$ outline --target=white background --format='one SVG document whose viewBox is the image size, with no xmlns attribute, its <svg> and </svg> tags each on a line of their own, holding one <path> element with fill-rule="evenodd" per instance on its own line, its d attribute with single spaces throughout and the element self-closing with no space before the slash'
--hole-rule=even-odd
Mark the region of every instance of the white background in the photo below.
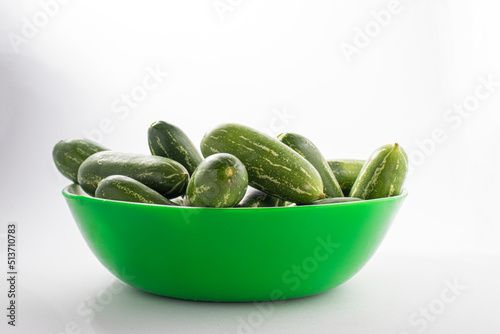
<svg viewBox="0 0 500 334">
<path fill-rule="evenodd" d="M 493 1 L 480 0 L 320 1 L 286 0 L 156 1 L 59 1 L 0 0 L 0 166 L 1 262 L 5 263 L 5 237 L 7 222 L 17 222 L 19 233 L 19 271 L 18 326 L 8 330 L 21 333 L 136 333 L 140 332 L 217 333 L 492 333 L 499 332 L 500 226 L 498 215 L 500 149 L 500 40 L 499 6 Z M 148 153 L 146 135 L 149 124 L 160 119 L 179 125 L 197 144 L 207 129 L 222 122 L 242 123 L 270 133 L 299 132 L 317 144 L 327 158 L 365 158 L 378 146 L 397 141 L 407 150 L 413 168 L 407 181 L 408 197 L 381 248 L 365 268 L 346 284 L 319 296 L 274 304 L 218 304 L 181 301 L 144 294 L 119 282 L 96 260 L 82 239 L 60 192 L 70 182 L 58 174 L 52 162 L 52 146 L 63 138 L 88 136 L 116 150 Z M 444 290 L 455 281 L 461 288 L 444 309 L 436 309 Z M 154 70 L 161 72 L 157 82 L 147 78 L 150 90 L 141 89 L 144 79 Z M 120 100 L 124 94 L 141 98 L 129 108 Z M 0 305 L 5 305 L 7 286 L 1 278 Z M 7 329 L 5 316 L 1 316 L 0 328 Z M 429 318 L 422 315 L 425 308 L 432 310 Z"/>
</svg>

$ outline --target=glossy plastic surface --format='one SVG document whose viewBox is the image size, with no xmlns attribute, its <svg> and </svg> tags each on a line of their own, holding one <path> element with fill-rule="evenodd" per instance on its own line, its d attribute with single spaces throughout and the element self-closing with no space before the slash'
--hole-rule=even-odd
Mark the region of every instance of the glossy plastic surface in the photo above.
<svg viewBox="0 0 500 334">
<path fill-rule="evenodd" d="M 120 202 L 90 197 L 83 193 L 78 185 L 70 185 L 62 191 L 83 236 L 90 248 L 104 266 L 121 280 L 136 288 L 156 294 L 183 299 L 213 301 L 258 301 L 296 298 L 324 292 L 345 282 L 362 268 L 378 248 L 406 195 L 366 201 L 313 206 L 258 208 L 204 208 L 180 207 Z"/>
</svg>

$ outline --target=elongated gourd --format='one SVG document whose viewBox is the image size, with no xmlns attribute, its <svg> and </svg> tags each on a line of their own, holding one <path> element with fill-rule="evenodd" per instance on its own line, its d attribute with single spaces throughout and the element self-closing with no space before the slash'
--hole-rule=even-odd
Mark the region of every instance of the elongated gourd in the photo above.
<svg viewBox="0 0 500 334">
<path fill-rule="evenodd" d="M 190 175 L 192 175 L 197 166 L 200 164 L 203 158 L 186 134 L 178 127 L 172 124 L 162 121 L 157 121 L 151 125 L 148 131 L 148 141 L 150 150 L 153 155 L 162 156 L 176 161 L 183 165 L 188 171 Z"/>
<path fill-rule="evenodd" d="M 279 140 L 294 150 L 311 163 L 319 173 L 322 179 L 324 187 L 324 192 L 327 198 L 338 197 L 342 197 L 344 196 L 341 188 L 336 178 L 325 159 L 317 147 L 308 139 L 301 135 L 294 133 L 285 133 L 278 136 Z"/>
<path fill-rule="evenodd" d="M 174 198 L 184 194 L 189 178 L 187 170 L 179 163 L 168 158 L 150 155 L 118 152 L 114 151 L 102 151 L 94 154 L 85 160 L 81 165 L 78 172 L 78 181 L 84 191 L 95 197 L 95 192 L 100 181 L 105 178 L 112 175 L 122 175 L 130 177 L 142 183 L 158 192 L 163 196 L 167 198 Z"/>
<path fill-rule="evenodd" d="M 142 183 L 126 176 L 120 175 L 113 175 L 105 178 L 100 182 L 96 190 L 96 197 L 99 198 L 121 201 L 141 203 L 167 205 L 176 206 L 178 205 L 170 201 L 156 191 L 148 187 Z"/>
<path fill-rule="evenodd" d="M 54 147 L 52 152 L 55 165 L 61 174 L 75 183 L 79 183 L 77 178 L 78 170 L 83 161 L 93 154 L 102 151 L 108 150 L 109 149 L 91 140 L 80 138 L 72 138 L 59 141 Z"/>
<path fill-rule="evenodd" d="M 210 156 L 199 165 L 193 174 L 189 182 L 184 200 L 185 205 L 189 206 L 206 207 L 231 207 L 236 205 L 244 196 L 248 185 L 248 175 L 245 167 L 240 160 L 231 154 L 223 153 L 219 153 Z"/>
<path fill-rule="evenodd" d="M 364 164 L 365 160 L 349 159 L 331 159 L 333 160 L 328 160 L 328 164 L 336 178 L 344 194 L 344 196 L 348 196 L 352 187 Z"/>
<path fill-rule="evenodd" d="M 356 197 L 364 199 L 372 199 L 395 196 L 400 194 L 406 177 L 408 165 L 408 159 L 406 153 L 398 143 L 386 145 L 375 150 L 365 163 L 362 168 L 353 186 L 349 195 L 351 197 Z"/>
<path fill-rule="evenodd" d="M 222 124 L 207 132 L 201 141 L 201 150 L 203 155 L 207 157 L 213 154 L 223 152 L 232 154 L 242 161 L 248 171 L 249 185 L 276 197 L 295 203 L 308 203 L 324 197 L 322 180 L 317 170 L 305 159 L 296 152 L 279 141 L 249 127 L 237 124 Z"/>
</svg>

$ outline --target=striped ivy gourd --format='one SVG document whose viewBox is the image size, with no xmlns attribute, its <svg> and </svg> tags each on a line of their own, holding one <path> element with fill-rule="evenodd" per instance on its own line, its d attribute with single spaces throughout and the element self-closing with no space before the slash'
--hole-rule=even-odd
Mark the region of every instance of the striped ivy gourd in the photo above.
<svg viewBox="0 0 500 334">
<path fill-rule="evenodd" d="M 184 201 L 185 205 L 189 206 L 204 207 L 231 207 L 236 205 L 244 197 L 248 184 L 248 175 L 245 167 L 241 161 L 233 155 L 225 153 L 219 153 L 210 156 L 201 163 L 194 172 L 188 184 Z"/>
<path fill-rule="evenodd" d="M 206 133 L 201 142 L 201 153 L 206 157 L 214 154 L 223 152 L 232 154 L 242 161 L 248 171 L 249 185 L 257 189 L 290 202 L 301 204 L 310 203 L 325 196 L 323 192 L 323 183 L 320 175 L 313 165 L 295 151 L 278 140 L 246 126 L 232 123 L 219 125 Z"/>
<path fill-rule="evenodd" d="M 349 196 L 364 199 L 373 199 L 400 195 L 406 176 L 408 167 L 408 159 L 406 154 L 402 147 L 397 143 L 383 146 L 374 151 L 364 164 L 350 192 Z"/>
</svg>

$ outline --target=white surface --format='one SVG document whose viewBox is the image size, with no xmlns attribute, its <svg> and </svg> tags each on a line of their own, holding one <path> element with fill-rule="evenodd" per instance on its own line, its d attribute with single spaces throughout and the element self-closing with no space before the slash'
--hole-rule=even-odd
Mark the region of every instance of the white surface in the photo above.
<svg viewBox="0 0 500 334">
<path fill-rule="evenodd" d="M 400 0 L 399 10 L 371 41 L 348 60 L 341 51 L 343 43 L 353 44 L 359 30 L 374 23 L 373 12 L 389 9 L 391 1 L 305 1 L 301 0 L 251 1 L 229 1 L 233 8 L 221 20 L 211 1 L 170 2 L 144 1 L 69 1 L 19 46 L 17 54 L 9 38 L 22 35 L 26 21 L 42 15 L 39 0 L 1 0 L 0 11 L 0 238 L 8 222 L 18 222 L 20 243 L 19 327 L 8 330 L 21 333 L 70 333 L 73 320 L 83 333 L 172 332 L 237 332 L 240 317 L 245 319 L 256 310 L 255 305 L 195 303 L 156 297 L 125 288 L 89 322 L 77 310 L 87 299 L 92 300 L 113 283 L 113 278 L 90 253 L 76 227 L 59 191 L 69 182 L 58 174 L 51 159 L 52 146 L 62 138 L 89 135 L 115 149 L 147 153 L 146 130 L 153 121 L 163 119 L 181 126 L 196 143 L 208 128 L 222 122 L 240 122 L 271 133 L 298 132 L 313 140 L 328 158 L 366 158 L 377 146 L 398 140 L 406 149 L 414 167 L 407 181 L 408 197 L 381 249 L 363 270 L 344 286 L 319 296 L 279 304 L 254 333 L 295 332 L 343 333 L 417 333 L 421 327 L 410 324 L 408 318 L 440 295 L 446 280 L 457 279 L 468 287 L 422 333 L 500 333 L 497 319 L 499 288 L 500 225 L 498 220 L 500 143 L 500 55 L 498 5 L 492 1 Z M 143 100 L 129 107 L 120 99 L 141 90 L 145 81 L 148 88 Z M 478 101 L 472 111 L 459 113 L 456 105 Z M 6 281 L 0 279 L 0 304 L 4 304 Z M 4 269 L 5 239 L 0 240 L 1 262 Z M 154 82 L 150 72 L 159 71 Z"/>
<path fill-rule="evenodd" d="M 360 273 L 343 285 L 320 295 L 288 301 L 257 303 L 215 303 L 184 301 L 151 295 L 125 285 L 112 277 L 93 257 L 80 239 L 69 245 L 64 243 L 58 247 L 43 247 L 42 242 L 36 243 L 44 257 L 53 256 L 57 261 L 41 261 L 37 264 L 25 259 L 20 276 L 19 325 L 16 330 L 22 333 L 183 333 L 386 333 L 497 333 L 500 327 L 497 321 L 500 271 L 500 257 L 474 255 L 432 256 L 403 253 L 396 255 L 381 249 Z M 68 250 L 63 257 L 58 248 Z M 449 285 L 456 286 L 456 290 L 450 290 Z M 23 252 L 25 258 L 29 255 Z"/>
</svg>

